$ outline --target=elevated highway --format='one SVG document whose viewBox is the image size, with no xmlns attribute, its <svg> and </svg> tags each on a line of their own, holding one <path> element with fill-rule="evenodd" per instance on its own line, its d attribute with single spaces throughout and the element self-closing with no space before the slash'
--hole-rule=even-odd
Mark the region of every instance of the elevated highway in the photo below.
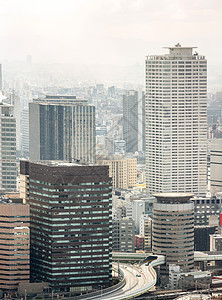
<svg viewBox="0 0 222 300">
<path fill-rule="evenodd" d="M 154 254 L 150 253 L 131 253 L 117 252 L 113 252 L 112 255 L 113 261 L 117 261 L 122 262 L 120 261 L 134 262 L 132 261 L 138 262 L 146 258 L 147 256 L 152 255 Z M 194 261 L 215 261 L 222 260 L 222 252 L 205 252 L 195 251 L 194 254 Z"/>
<path fill-rule="evenodd" d="M 103 290 L 99 296 L 85 295 L 87 297 L 83 297 L 80 299 L 93 300 L 99 299 L 106 300 L 117 300 L 132 299 L 152 290 L 156 284 L 157 280 L 157 275 L 153 267 L 165 264 L 165 256 L 157 255 L 157 259 L 155 259 L 146 264 L 147 259 L 145 258 L 153 254 L 143 253 L 133 253 L 113 252 L 113 261 L 119 262 L 119 266 L 121 270 L 122 274 L 124 274 L 125 284 L 121 289 L 109 291 Z M 214 253 L 194 252 L 194 261 L 207 261 L 222 260 L 222 253 Z M 137 262 L 137 268 L 131 264 L 134 263 Z M 141 266 L 139 266 L 139 262 L 143 262 Z"/>
<path fill-rule="evenodd" d="M 148 256 L 153 254 L 151 253 L 134 253 L 118 252 L 112 252 L 112 257 L 113 261 L 117 261 L 122 262 L 120 261 L 134 262 L 132 261 L 138 262 L 146 258 Z"/>
<path fill-rule="evenodd" d="M 96 296 L 97 297 L 90 297 L 90 295 L 84 299 L 89 300 L 94 300 L 98 299 L 107 300 L 115 300 L 132 299 L 145 293 L 152 289 L 155 285 L 157 280 L 157 275 L 153 267 L 160 265 L 165 263 L 165 256 L 157 256 L 157 259 L 150 261 L 148 266 L 144 264 L 136 267 L 129 264 L 120 263 L 119 267 L 124 274 L 125 279 L 126 283 L 124 287 L 120 290 L 106 293 L 105 291 L 100 293 L 100 297 Z M 147 254 L 142 256 L 143 261 L 147 256 Z"/>
<path fill-rule="evenodd" d="M 195 251 L 194 254 L 194 261 L 217 261 L 222 260 L 222 252 L 201 252 Z"/>
</svg>

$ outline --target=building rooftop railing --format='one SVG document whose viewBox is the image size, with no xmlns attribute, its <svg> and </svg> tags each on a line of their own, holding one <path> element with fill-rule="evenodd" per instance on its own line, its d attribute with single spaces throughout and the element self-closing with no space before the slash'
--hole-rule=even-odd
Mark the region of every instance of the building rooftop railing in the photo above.
<svg viewBox="0 0 222 300">
<path fill-rule="evenodd" d="M 205 56 L 201 55 L 198 55 L 195 54 L 191 55 L 150 55 L 146 56 L 146 59 L 149 60 L 185 60 L 183 59 L 190 60 L 205 60 Z"/>
</svg>

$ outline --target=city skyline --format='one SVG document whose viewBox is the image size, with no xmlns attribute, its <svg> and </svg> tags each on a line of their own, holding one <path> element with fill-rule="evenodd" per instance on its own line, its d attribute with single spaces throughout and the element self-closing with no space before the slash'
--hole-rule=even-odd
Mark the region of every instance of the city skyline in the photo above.
<svg viewBox="0 0 222 300">
<path fill-rule="evenodd" d="M 163 53 L 162 46 L 168 46 L 178 41 L 189 46 L 194 44 L 199 46 L 211 62 L 214 69 L 218 65 L 222 65 L 222 59 L 220 53 L 221 48 L 222 4 L 220 0 L 207 1 L 159 0 L 154 2 L 141 0 L 129 0 L 103 1 L 99 0 L 71 1 L 67 0 L 64 4 L 61 0 L 43 2 L 42 0 L 29 2 L 25 0 L 17 2 L 13 0 L 9 1 L 2 0 L 1 4 L 2 10 L 0 24 L 3 29 L 0 35 L 0 40 L 3 46 L 0 51 L 0 60 L 23 60 L 29 54 L 33 56 L 33 62 L 40 63 L 59 63 L 98 64 L 111 64 L 124 66 L 138 63 L 142 65 L 144 55 L 158 52 Z"/>
<path fill-rule="evenodd" d="M 0 253 L 0 299 L 83 299 L 119 300 L 146 296 L 151 290 L 154 298 L 164 299 L 168 289 L 178 297 L 178 289 L 187 290 L 207 289 L 209 296 L 214 289 L 214 277 L 221 274 L 222 252 L 214 253 L 222 250 L 222 57 L 222 4 L 221 0 L 158 0 L 154 1 L 138 0 L 53 0 L 19 0 L 0 0 L 1 9 L 0 56 L 0 206 L 0 235 L 2 242 Z"/>
</svg>

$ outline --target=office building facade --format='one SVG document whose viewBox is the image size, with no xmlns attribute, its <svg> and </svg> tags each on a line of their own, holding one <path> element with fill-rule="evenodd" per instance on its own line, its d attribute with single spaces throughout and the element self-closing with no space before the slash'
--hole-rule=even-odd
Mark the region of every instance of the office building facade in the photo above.
<svg viewBox="0 0 222 300">
<path fill-rule="evenodd" d="M 8 104 L 0 103 L 0 188 L 9 191 L 16 191 L 17 168 L 16 163 L 16 121 L 13 115 L 13 106 Z"/>
<path fill-rule="evenodd" d="M 154 204 L 153 215 L 152 237 L 153 253 L 167 256 L 166 257 L 166 266 L 161 266 L 161 271 L 163 275 L 168 275 L 169 267 L 170 264 L 179 265 L 183 271 L 193 270 L 194 266 L 194 205 L 190 198 L 194 195 L 183 193 L 160 193 L 154 195 L 157 200 Z"/>
<path fill-rule="evenodd" d="M 61 160 L 73 162 L 77 161 L 89 163 L 95 163 L 95 107 L 87 104 L 87 100 L 78 99 L 74 96 L 47 96 L 41 99 L 36 99 L 31 103 L 29 103 L 29 145 L 30 159 L 35 161 L 44 160 Z"/>
<path fill-rule="evenodd" d="M 21 161 L 20 169 L 22 174 L 28 178 L 29 190 L 30 218 L 31 240 L 31 281 L 48 282 L 54 291 L 81 292 L 99 288 L 97 286 L 107 287 L 111 284 L 112 276 L 112 200 L 111 196 L 112 190 L 112 185 L 107 166 L 84 166 L 76 164 L 49 162 L 34 163 L 27 161 Z"/>
<path fill-rule="evenodd" d="M 121 219 L 113 219 L 112 224 L 112 249 L 113 251 L 122 252 L 135 252 L 135 228 L 134 230 L 135 225 L 134 220 L 128 217 L 125 217 Z"/>
<path fill-rule="evenodd" d="M 147 56 L 146 63 L 146 180 L 147 188 L 153 193 L 166 193 L 170 192 L 193 193 L 196 195 L 206 196 L 207 148 L 207 62 L 205 57 L 193 52 L 193 47 L 181 47 L 180 43 L 174 47 L 169 47 L 169 54 L 161 55 L 153 55 Z"/>
<path fill-rule="evenodd" d="M 16 199 L 12 200 L 4 198 L 0 200 L 0 242 L 1 246 L 0 253 L 0 289 L 5 292 L 16 291 L 19 283 L 28 283 L 30 279 L 30 239 L 29 224 L 29 205 L 23 204 L 21 199 Z"/>
<path fill-rule="evenodd" d="M 194 204 L 194 225 L 197 226 L 205 226 L 212 225 L 212 223 L 210 219 L 213 217 L 217 219 L 217 223 L 216 226 L 220 225 L 219 224 L 220 217 L 221 213 L 222 201 L 222 197 L 214 197 L 204 198 L 199 197 L 197 198 L 193 198 L 192 200 Z"/>
</svg>

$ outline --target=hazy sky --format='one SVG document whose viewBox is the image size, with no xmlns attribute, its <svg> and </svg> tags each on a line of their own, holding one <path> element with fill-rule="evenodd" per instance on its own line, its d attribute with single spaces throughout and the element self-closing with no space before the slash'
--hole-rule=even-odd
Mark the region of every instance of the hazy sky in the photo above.
<svg viewBox="0 0 222 300">
<path fill-rule="evenodd" d="M 145 55 L 152 54 L 164 53 L 163 46 L 171 46 L 178 42 L 185 46 L 198 46 L 199 53 L 207 56 L 209 63 L 222 66 L 222 0 L 0 0 L 0 61 L 5 59 L 12 60 L 25 60 L 26 54 L 32 54 L 33 62 L 84 63 L 116 64 L 127 65 L 137 63 L 143 63 Z"/>
</svg>

